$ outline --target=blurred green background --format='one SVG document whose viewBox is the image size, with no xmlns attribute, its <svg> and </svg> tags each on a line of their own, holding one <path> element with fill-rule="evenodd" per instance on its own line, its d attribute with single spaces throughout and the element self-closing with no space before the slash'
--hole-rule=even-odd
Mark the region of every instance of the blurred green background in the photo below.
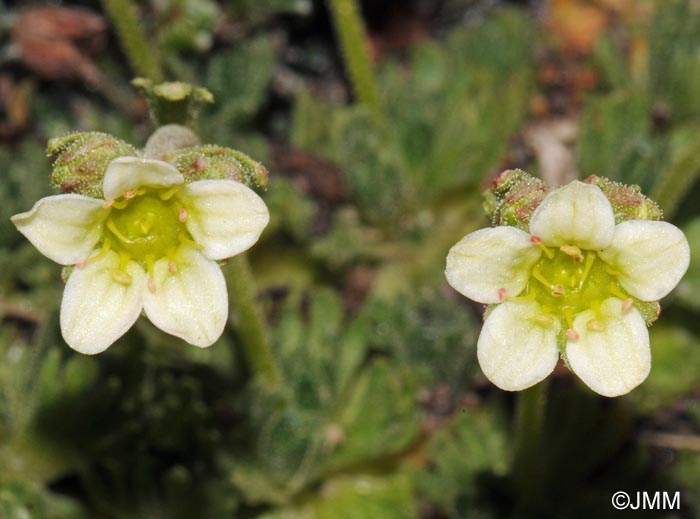
<svg viewBox="0 0 700 519">
<path fill-rule="evenodd" d="M 700 517 L 700 340 L 700 187 L 700 5 L 690 0 L 551 0 L 511 2 L 492 0 L 376 0 L 362 3 L 378 96 L 375 107 L 359 102 L 349 80 L 326 4 L 316 0 L 143 0 L 133 3 L 156 61 L 166 78 L 207 87 L 217 100 L 200 113 L 198 129 L 203 141 L 239 149 L 269 167 L 271 184 L 263 195 L 273 219 L 250 257 L 285 384 L 271 392 L 250 379 L 233 325 L 213 347 L 201 350 L 164 334 L 143 319 L 104 354 L 87 358 L 64 344 L 56 324 L 62 289 L 59 267 L 40 255 L 14 228 L 9 219 L 49 193 L 46 140 L 73 131 L 105 131 L 141 147 L 153 130 L 145 101 L 129 82 L 145 68 L 128 54 L 129 41 L 102 8 L 112 3 L 89 1 L 0 3 L 0 519 L 462 519 L 636 517 L 643 512 L 614 510 L 610 500 L 615 491 L 681 492 L 681 510 L 643 511 L 645 518 L 690 519 Z M 481 211 L 481 191 L 499 171 L 520 167 L 555 185 L 594 174 L 641 186 L 687 234 L 693 255 L 688 275 L 662 304 L 663 316 L 650 330 L 654 366 L 646 382 L 627 396 L 609 400 L 592 393 L 562 366 L 551 378 L 537 494 L 543 497 L 532 515 L 516 512 L 518 489 L 512 476 L 514 396 L 492 387 L 478 370 L 475 348 L 483 309 L 449 289 L 442 274 L 447 249 L 466 233 L 489 224 Z"/>
</svg>

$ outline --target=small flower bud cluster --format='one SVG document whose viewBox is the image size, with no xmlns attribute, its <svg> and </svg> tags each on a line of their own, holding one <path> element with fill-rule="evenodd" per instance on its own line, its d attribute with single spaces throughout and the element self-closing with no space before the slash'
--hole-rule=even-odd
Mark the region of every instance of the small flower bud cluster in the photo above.
<svg viewBox="0 0 700 519">
<path fill-rule="evenodd" d="M 239 181 L 250 186 L 265 187 L 268 182 L 268 170 L 262 165 L 241 152 L 232 149 L 214 145 L 206 145 L 182 149 L 166 155 L 162 158 L 167 162 L 173 164 L 184 177 L 186 182 L 208 179 L 227 179 Z"/>
<path fill-rule="evenodd" d="M 234 180 L 250 187 L 265 188 L 268 182 L 268 170 L 261 164 L 239 151 L 217 145 L 200 145 L 196 135 L 184 126 L 168 125 L 158 129 L 148 141 L 144 154 L 146 158 L 161 160 L 174 166 L 183 175 L 185 183 L 203 180 Z M 63 137 L 50 139 L 46 155 L 55 157 L 50 183 L 65 193 L 74 193 L 98 198 L 103 196 L 102 188 L 105 173 L 110 163 L 119 157 L 136 157 L 141 154 L 131 145 L 106 133 L 88 132 L 69 134 Z"/>
<path fill-rule="evenodd" d="M 59 188 L 65 193 L 76 193 L 99 198 L 102 194 L 102 185 L 105 172 L 112 161 L 117 158 L 127 156 L 136 156 L 137 152 L 135 148 L 127 143 L 106 133 L 96 132 L 77 132 L 49 140 L 47 147 L 47 156 L 54 158 L 53 167 L 50 180 L 53 186 Z"/>
<path fill-rule="evenodd" d="M 513 226 L 524 230 L 528 228 L 531 215 L 547 194 L 548 189 L 542 181 L 521 170 L 507 170 L 498 175 L 494 180 L 491 188 L 483 193 L 484 199 L 484 210 L 494 226 L 499 225 Z"/>
<path fill-rule="evenodd" d="M 663 214 L 657 203 L 643 194 L 639 186 L 635 185 L 627 185 L 602 177 L 592 175 L 585 179 L 584 182 L 598 186 L 611 203 L 615 215 L 616 223 L 628 220 L 652 220 L 659 221 L 663 219 Z"/>
</svg>

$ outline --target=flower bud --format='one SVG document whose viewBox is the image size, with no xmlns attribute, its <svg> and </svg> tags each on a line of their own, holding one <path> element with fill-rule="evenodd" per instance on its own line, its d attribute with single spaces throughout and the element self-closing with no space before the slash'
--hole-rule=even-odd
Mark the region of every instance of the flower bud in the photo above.
<svg viewBox="0 0 700 519">
<path fill-rule="evenodd" d="M 176 124 L 169 124 L 158 128 L 149 138 L 144 149 L 144 157 L 158 160 L 162 160 L 166 155 L 174 153 L 182 149 L 200 145 L 201 141 L 195 133 L 187 127 Z"/>
<path fill-rule="evenodd" d="M 494 225 L 505 225 L 517 227 L 524 230 L 529 228 L 530 217 L 547 193 L 548 189 L 542 181 L 521 170 L 506 170 L 497 176 L 494 180 L 491 188 L 483 193 L 484 199 L 484 209 Z"/>
<path fill-rule="evenodd" d="M 157 125 L 180 124 L 189 124 L 196 119 L 202 105 L 213 103 L 214 99 L 213 95 L 205 88 L 196 88 L 186 82 L 167 82 L 156 84 L 146 78 L 136 78 L 131 83 L 147 96 L 151 111 L 151 115 Z"/>
<path fill-rule="evenodd" d="M 268 171 L 264 166 L 241 152 L 228 148 L 212 145 L 205 145 L 181 150 L 165 155 L 164 160 L 172 164 L 184 175 L 186 183 L 206 179 L 232 179 L 243 183 L 251 187 L 266 187 L 268 180 Z"/>
<path fill-rule="evenodd" d="M 627 185 L 616 182 L 606 178 L 593 175 L 584 180 L 584 182 L 598 186 L 608 199 L 612 205 L 615 216 L 616 223 L 628 220 L 662 220 L 663 215 L 661 210 L 655 202 L 641 193 L 640 187 L 636 185 Z"/>
<path fill-rule="evenodd" d="M 111 161 L 119 157 L 137 155 L 136 150 L 129 144 L 108 134 L 99 132 L 85 132 L 81 133 L 72 133 L 64 136 L 51 139 L 47 146 L 47 156 L 54 157 L 53 167 L 50 180 L 52 185 L 59 188 L 65 193 L 77 193 L 98 198 L 102 197 L 102 186 L 104 174 Z"/>
</svg>

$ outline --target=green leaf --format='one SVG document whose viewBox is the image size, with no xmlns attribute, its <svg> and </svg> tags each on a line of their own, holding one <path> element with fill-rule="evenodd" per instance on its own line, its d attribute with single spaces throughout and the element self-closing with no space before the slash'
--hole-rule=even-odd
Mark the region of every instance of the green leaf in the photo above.
<svg viewBox="0 0 700 519">
<path fill-rule="evenodd" d="M 649 36 L 650 41 L 649 58 L 649 76 L 650 90 L 655 101 L 667 109 L 672 120 L 677 122 L 700 117 L 700 106 L 697 101 L 700 96 L 700 61 L 698 57 L 700 50 L 700 11 L 688 0 L 671 0 L 666 2 L 659 3 L 654 16 Z"/>
<path fill-rule="evenodd" d="M 441 428 L 430 440 L 427 446 L 428 470 L 415 474 L 422 495 L 431 503 L 438 505 L 457 518 L 462 503 L 472 503 L 473 508 L 470 512 L 476 512 L 476 500 L 479 495 L 478 480 L 488 474 L 491 478 L 505 475 L 509 469 L 510 451 L 508 425 L 498 412 L 485 407 L 463 409 L 446 425 Z"/>
<path fill-rule="evenodd" d="M 634 89 L 621 89 L 602 97 L 591 99 L 586 105 L 582 114 L 578 146 L 578 154 L 580 167 L 583 177 L 593 174 L 628 183 L 636 183 L 648 188 L 652 174 L 644 164 L 652 159 L 656 152 L 649 138 L 649 103 L 646 96 Z"/>
<path fill-rule="evenodd" d="M 304 241 L 310 237 L 312 230 L 312 225 L 317 209 L 314 201 L 295 187 L 292 181 L 286 178 L 276 178 L 270 185 L 265 195 L 265 200 L 270 212 L 271 220 L 266 232 L 269 233 L 279 230 L 285 231 L 298 241 Z"/>
<path fill-rule="evenodd" d="M 417 438 L 420 433 L 423 415 L 417 405 L 418 386 L 416 377 L 405 367 L 378 359 L 364 370 L 352 388 L 349 399 L 341 409 L 333 423 L 338 429 L 342 440 L 329 458 L 327 464 L 331 470 L 337 470 L 341 467 L 401 453 Z"/>
<path fill-rule="evenodd" d="M 72 499 L 44 490 L 33 482 L 7 481 L 0 480 L 0 516 L 4 519 L 79 519 L 88 518 L 87 514 L 77 502 Z"/>
<path fill-rule="evenodd" d="M 412 491 L 410 479 L 405 475 L 400 474 L 384 477 L 362 474 L 360 475 L 339 477 L 325 482 L 316 497 L 309 499 L 304 505 L 277 510 L 262 515 L 257 519 L 410 519 L 418 517 L 417 507 Z"/>
<path fill-rule="evenodd" d="M 697 124 L 677 127 L 669 136 L 667 156 L 651 195 L 664 211 L 666 219 L 671 219 L 682 201 L 696 182 L 700 173 L 700 148 L 697 141 L 697 135 L 700 128 Z"/>
<path fill-rule="evenodd" d="M 697 388 L 697 382 L 700 378 L 700 340 L 692 333 L 681 327 L 662 321 L 650 329 L 650 341 L 652 349 L 652 368 L 647 380 L 632 394 L 637 398 L 642 411 L 649 413 L 672 404 L 679 398 L 690 393 Z"/>
<path fill-rule="evenodd" d="M 240 123 L 249 119 L 257 112 L 266 96 L 268 84 L 271 80 L 275 63 L 275 50 L 271 39 L 267 37 L 260 37 L 241 43 L 237 46 L 215 55 L 208 66 L 206 85 L 215 96 L 216 105 L 209 111 L 216 124 Z"/>
<path fill-rule="evenodd" d="M 674 294 L 679 302 L 691 309 L 696 311 L 700 310 L 700 218 L 696 218 L 681 228 L 683 229 L 690 247 L 690 262 L 688 270 L 676 288 Z"/>
</svg>

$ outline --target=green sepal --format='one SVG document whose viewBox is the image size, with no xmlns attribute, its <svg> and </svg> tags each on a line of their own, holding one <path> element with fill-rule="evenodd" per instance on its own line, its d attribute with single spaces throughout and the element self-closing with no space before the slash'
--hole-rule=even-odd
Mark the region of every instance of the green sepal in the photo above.
<svg viewBox="0 0 700 519">
<path fill-rule="evenodd" d="M 243 183 L 251 187 L 263 188 L 267 186 L 268 180 L 268 170 L 261 164 L 255 161 L 243 153 L 233 149 L 214 145 L 205 145 L 187 148 L 165 155 L 162 159 L 172 164 L 184 175 L 186 183 L 206 179 L 232 179 Z"/>
<path fill-rule="evenodd" d="M 51 184 L 65 193 L 75 193 L 98 198 L 102 198 L 102 185 L 105 172 L 108 166 L 114 159 L 125 156 L 137 156 L 136 149 L 129 144 L 111 135 L 100 132 L 76 132 L 60 137 L 49 139 L 46 152 L 48 157 L 54 158 L 53 167 L 50 178 Z"/>
<path fill-rule="evenodd" d="M 652 200 L 641 193 L 641 188 L 637 185 L 628 185 L 613 181 L 607 178 L 593 175 L 584 180 L 584 182 L 595 185 L 600 188 L 603 193 L 608 199 L 612 206 L 614 211 L 616 224 L 629 220 L 663 220 L 663 214 L 659 206 Z"/>
<path fill-rule="evenodd" d="M 644 320 L 647 327 L 651 326 L 658 318 L 661 312 L 661 308 L 658 301 L 641 301 L 633 298 L 634 303 L 634 307 L 639 311 Z"/>
</svg>

